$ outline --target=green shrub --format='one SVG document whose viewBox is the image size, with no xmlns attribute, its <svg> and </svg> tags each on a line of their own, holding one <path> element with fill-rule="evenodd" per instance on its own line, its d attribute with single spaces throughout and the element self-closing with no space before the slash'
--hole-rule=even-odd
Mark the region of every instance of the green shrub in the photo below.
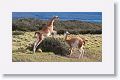
<svg viewBox="0 0 120 80">
<path fill-rule="evenodd" d="M 44 39 L 41 44 L 37 47 L 37 51 L 39 48 L 44 52 L 54 52 L 54 54 L 61 55 L 61 56 L 65 56 L 70 54 L 69 47 L 67 43 L 62 40 L 64 39 L 50 37 L 45 39 Z M 33 50 L 33 45 L 30 46 L 32 47 L 28 47 L 28 49 Z"/>
</svg>

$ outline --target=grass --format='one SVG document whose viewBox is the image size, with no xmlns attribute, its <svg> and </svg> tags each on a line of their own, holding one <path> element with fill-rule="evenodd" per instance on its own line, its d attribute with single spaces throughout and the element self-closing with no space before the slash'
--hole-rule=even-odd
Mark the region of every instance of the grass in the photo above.
<svg viewBox="0 0 120 80">
<path fill-rule="evenodd" d="M 98 34 L 97 35 L 93 34 L 95 35 L 90 34 L 78 35 L 69 35 L 75 37 L 75 36 L 82 37 L 88 40 L 87 42 L 86 40 L 85 49 L 85 53 L 84 58 L 80 59 L 78 59 L 79 53 L 76 49 L 74 51 L 71 57 L 67 56 L 64 56 L 56 55 L 52 52 L 44 52 L 40 53 L 38 50 L 35 54 L 33 52 L 26 48 L 29 46 L 34 43 L 35 39 L 34 36 L 34 32 L 19 32 L 13 31 L 13 37 L 12 42 L 13 40 L 12 45 L 13 45 L 12 52 L 12 61 L 15 62 L 101 62 L 102 60 L 102 35 Z M 57 35 L 56 37 L 64 39 L 64 36 L 62 35 Z"/>
</svg>

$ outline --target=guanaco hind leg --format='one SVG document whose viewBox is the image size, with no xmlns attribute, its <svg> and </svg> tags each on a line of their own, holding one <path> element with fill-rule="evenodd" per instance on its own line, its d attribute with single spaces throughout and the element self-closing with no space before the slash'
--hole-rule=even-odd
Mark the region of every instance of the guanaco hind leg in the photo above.
<svg viewBox="0 0 120 80">
<path fill-rule="evenodd" d="M 39 40 L 37 44 L 35 50 L 37 48 L 42 41 L 43 40 Z M 42 50 L 41 51 L 42 53 Z"/>
<path fill-rule="evenodd" d="M 79 51 L 80 53 L 79 58 L 81 58 L 82 54 L 81 48 Z"/>
<path fill-rule="evenodd" d="M 80 53 L 79 58 L 83 58 L 84 54 L 84 50 L 82 46 L 79 50 Z"/>
<path fill-rule="evenodd" d="M 33 51 L 35 54 L 36 49 L 40 43 L 41 43 L 43 39 L 43 35 L 41 34 L 36 34 L 37 39 L 34 44 Z"/>
<path fill-rule="evenodd" d="M 35 53 L 37 46 L 36 48 L 37 44 L 38 46 L 39 40 L 37 39 L 34 44 L 33 51 Z"/>
<path fill-rule="evenodd" d="M 71 51 L 74 49 L 70 48 L 70 56 L 71 56 L 73 52 Z"/>
</svg>

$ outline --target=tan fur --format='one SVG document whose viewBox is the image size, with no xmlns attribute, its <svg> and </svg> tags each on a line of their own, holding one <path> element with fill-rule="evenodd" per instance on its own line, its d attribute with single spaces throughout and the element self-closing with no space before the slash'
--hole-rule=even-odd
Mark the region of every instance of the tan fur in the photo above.
<svg viewBox="0 0 120 80">
<path fill-rule="evenodd" d="M 35 33 L 35 34 L 37 38 L 37 40 L 35 41 L 33 49 L 34 53 L 35 53 L 37 46 L 41 43 L 44 38 L 50 36 L 51 34 L 52 33 L 57 32 L 53 30 L 54 25 L 53 25 L 55 20 L 58 19 L 58 16 L 56 16 L 52 18 L 47 24 L 48 25 L 43 25 L 42 29 L 40 31 L 36 32 Z"/>
<path fill-rule="evenodd" d="M 73 48 L 79 48 L 79 49 L 81 53 L 79 57 L 80 59 L 81 55 L 83 57 L 84 52 L 83 47 L 85 44 L 85 39 L 83 39 L 79 37 L 69 37 L 68 39 L 68 34 L 66 34 L 65 39 L 66 43 L 70 46 L 70 52 L 71 50 L 70 56 L 71 56 Z"/>
</svg>

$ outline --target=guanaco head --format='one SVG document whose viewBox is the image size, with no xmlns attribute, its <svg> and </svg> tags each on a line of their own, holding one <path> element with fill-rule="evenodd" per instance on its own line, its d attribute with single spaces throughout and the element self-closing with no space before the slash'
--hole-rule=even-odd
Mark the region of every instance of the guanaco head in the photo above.
<svg viewBox="0 0 120 80">
<path fill-rule="evenodd" d="M 69 35 L 70 34 L 67 30 L 64 34 L 65 35 Z"/>
<path fill-rule="evenodd" d="M 55 20 L 59 20 L 59 17 L 57 16 L 53 16 L 54 21 Z"/>
<path fill-rule="evenodd" d="M 67 40 L 67 36 L 70 34 L 67 30 L 64 34 L 65 38 L 65 40 Z"/>
</svg>

